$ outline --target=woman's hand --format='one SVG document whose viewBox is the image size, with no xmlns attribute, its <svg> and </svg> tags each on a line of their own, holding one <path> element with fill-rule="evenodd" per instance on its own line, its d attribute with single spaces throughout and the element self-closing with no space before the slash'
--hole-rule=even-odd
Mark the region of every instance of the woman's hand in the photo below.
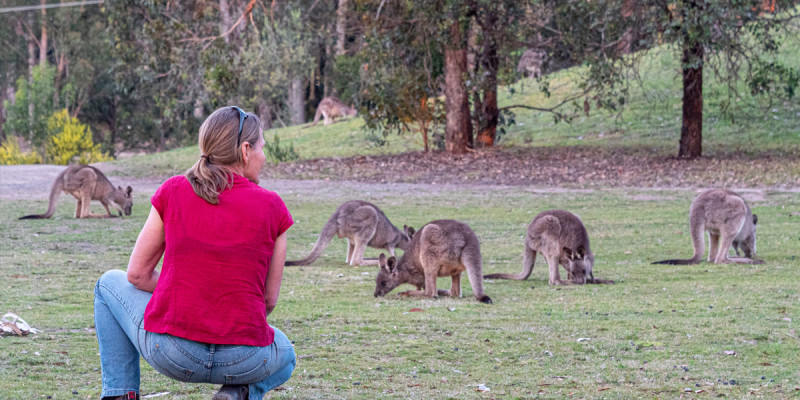
<svg viewBox="0 0 800 400">
<path fill-rule="evenodd" d="M 147 220 L 138 237 L 129 261 L 127 273 L 128 281 L 138 289 L 152 293 L 155 290 L 159 275 L 159 272 L 155 269 L 163 254 L 165 249 L 165 238 L 163 221 L 155 208 L 151 206 L 151 210 Z"/>
<path fill-rule="evenodd" d="M 286 232 L 276 238 L 272 256 L 270 262 L 270 266 L 265 283 L 265 298 L 266 314 L 267 316 L 275 309 L 279 295 L 282 279 L 287 249 L 287 239 Z"/>
</svg>

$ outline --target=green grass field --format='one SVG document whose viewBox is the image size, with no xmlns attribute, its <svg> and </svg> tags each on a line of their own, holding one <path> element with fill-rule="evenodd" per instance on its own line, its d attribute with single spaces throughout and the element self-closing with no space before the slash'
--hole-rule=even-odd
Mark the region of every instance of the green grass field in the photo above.
<svg viewBox="0 0 800 400">
<path fill-rule="evenodd" d="M 379 300 L 372 296 L 377 267 L 346 267 L 344 241 L 336 238 L 314 266 L 287 268 L 279 305 L 269 321 L 293 338 L 300 359 L 293 378 L 270 398 L 322 399 L 427 398 L 676 398 L 684 395 L 694 398 L 796 398 L 800 392 L 800 340 L 796 331 L 800 313 L 800 199 L 796 193 L 766 190 L 747 194 L 754 212 L 759 215 L 758 255 L 767 262 L 761 265 L 653 266 L 650 261 L 691 254 L 686 212 L 696 190 L 641 191 L 629 189 L 564 192 L 508 187 L 442 187 L 431 185 L 386 186 L 353 183 L 283 182 L 275 186 L 267 180 L 263 185 L 278 190 L 297 221 L 290 231 L 289 258 L 303 257 L 310 249 L 322 225 L 337 205 L 359 193 L 361 198 L 379 204 L 394 223 L 418 227 L 435 218 L 455 218 L 470 224 L 481 240 L 484 273 L 520 271 L 524 228 L 538 211 L 560 207 L 578 213 L 585 221 L 596 257 L 595 276 L 618 281 L 615 285 L 548 287 L 546 267 L 540 258 L 529 281 L 491 281 L 484 286 L 494 305 L 478 304 L 466 279 L 462 280 L 464 298 L 410 299 L 396 295 L 403 287 Z M 77 221 L 71 218 L 73 204 L 64 196 L 53 220 L 19 221 L 15 217 L 46 206 L 43 201 L 3 201 L 0 207 L 2 310 L 16 312 L 43 333 L 33 336 L 0 338 L 0 392 L 3 398 L 98 398 L 100 389 L 100 375 L 92 311 L 92 287 L 104 270 L 126 267 L 131 248 L 147 214 L 147 193 L 138 193 L 132 218 Z M 205 399 L 214 391 L 214 386 L 174 383 L 143 364 L 142 394 L 170 392 L 168 398 Z M 447 288 L 450 280 L 440 279 L 439 286 Z M 475 391 L 481 383 L 491 391 Z"/>
</svg>

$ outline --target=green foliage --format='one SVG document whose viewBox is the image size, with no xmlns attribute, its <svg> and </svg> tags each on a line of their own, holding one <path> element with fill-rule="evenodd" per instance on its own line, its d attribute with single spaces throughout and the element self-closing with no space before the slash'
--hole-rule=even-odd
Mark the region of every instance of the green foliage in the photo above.
<svg viewBox="0 0 800 400">
<path fill-rule="evenodd" d="M 0 165 L 36 164 L 40 163 L 41 157 L 36 153 L 35 149 L 28 153 L 23 153 L 20 148 L 18 141 L 19 139 L 15 136 L 8 136 L 0 148 Z"/>
<path fill-rule="evenodd" d="M 752 94 L 766 94 L 778 92 L 782 92 L 786 98 L 792 99 L 800 82 L 800 68 L 796 69 L 789 67 L 773 61 L 769 62 L 758 59 L 754 72 L 748 79 L 748 85 Z"/>
<path fill-rule="evenodd" d="M 274 136 L 274 143 L 265 138 L 264 150 L 268 158 L 269 159 L 276 163 L 288 161 L 293 161 L 299 159 L 299 154 L 295 151 L 293 143 L 290 143 L 288 147 L 281 147 L 279 137 L 276 133 Z"/>
<path fill-rule="evenodd" d="M 21 77 L 16 81 L 17 88 L 14 105 L 9 105 L 8 101 L 4 104 L 8 109 L 8 118 L 4 126 L 4 130 L 9 133 L 26 137 L 32 145 L 38 147 L 44 145 L 48 139 L 47 119 L 55 110 L 53 106 L 53 98 L 55 91 L 54 81 L 56 68 L 46 63 L 45 65 L 38 65 L 33 68 L 32 81 L 28 82 L 27 77 Z"/>
<path fill-rule="evenodd" d="M 57 165 L 66 165 L 74 161 L 84 164 L 111 160 L 109 156 L 101 151 L 101 146 L 93 142 L 91 130 L 75 118 L 70 117 L 66 109 L 53 114 L 47 121 L 47 127 L 50 134 L 50 139 L 46 149 L 47 160 Z"/>
</svg>

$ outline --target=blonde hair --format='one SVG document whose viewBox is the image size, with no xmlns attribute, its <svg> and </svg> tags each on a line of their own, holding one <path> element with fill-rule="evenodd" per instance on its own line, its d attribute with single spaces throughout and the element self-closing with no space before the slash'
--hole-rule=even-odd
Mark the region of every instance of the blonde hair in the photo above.
<svg viewBox="0 0 800 400">
<path fill-rule="evenodd" d="M 233 186 L 233 173 L 227 166 L 243 165 L 244 161 L 241 150 L 241 144 L 248 142 L 251 146 L 255 146 L 262 134 L 260 120 L 255 114 L 247 113 L 242 126 L 241 139 L 238 134 L 239 130 L 240 113 L 236 108 L 228 106 L 218 109 L 206 118 L 200 128 L 198 141 L 201 157 L 185 174 L 196 194 L 211 204 L 218 204 L 218 196 L 221 191 Z"/>
</svg>

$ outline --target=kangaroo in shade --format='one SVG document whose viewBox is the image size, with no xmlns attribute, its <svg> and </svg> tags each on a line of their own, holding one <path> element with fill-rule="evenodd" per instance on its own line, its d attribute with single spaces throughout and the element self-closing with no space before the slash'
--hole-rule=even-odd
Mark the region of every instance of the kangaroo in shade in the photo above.
<svg viewBox="0 0 800 400">
<path fill-rule="evenodd" d="M 341 238 L 346 238 L 348 243 L 346 261 L 350 266 L 377 264 L 378 259 L 364 259 L 363 255 L 367 246 L 380 249 L 384 249 L 394 256 L 396 247 L 405 250 L 414 232 L 413 228 L 405 226 L 403 232 L 394 226 L 380 209 L 372 203 L 358 200 L 353 200 L 346 202 L 339 206 L 324 226 L 310 254 L 306 257 L 300 260 L 286 262 L 285 266 L 297 266 L 310 265 L 319 257 L 335 235 Z"/>
<path fill-rule="evenodd" d="M 442 296 L 461 297 L 460 281 L 462 272 L 466 271 L 476 299 L 481 302 L 491 304 L 492 299 L 484 294 L 482 276 L 482 264 L 479 241 L 477 237 L 470 227 L 462 222 L 451 220 L 436 220 L 425 225 L 414 235 L 402 257 L 398 260 L 394 257 L 387 258 L 382 252 L 379 258 L 380 269 L 376 281 L 375 297 L 382 297 L 401 284 L 406 283 L 416 286 L 417 290 L 404 292 L 400 295 L 435 297 Z M 437 277 L 449 276 L 453 279 L 449 290 L 437 290 L 436 285 Z"/>
<path fill-rule="evenodd" d="M 328 125 L 334 123 L 336 118 L 341 117 L 357 115 L 357 110 L 346 105 L 337 98 L 330 96 L 322 99 L 318 105 L 312 124 L 308 126 L 315 126 L 319 121 L 321 117 L 324 118 L 324 125 Z"/>
<path fill-rule="evenodd" d="M 75 218 L 94 218 L 113 217 L 109 208 L 109 204 L 116 208 L 120 216 L 124 215 L 129 216 L 132 210 L 132 189 L 129 185 L 125 190 L 120 186 L 116 188 L 101 171 L 94 167 L 86 165 L 75 164 L 68 167 L 58 175 L 51 188 L 48 209 L 45 214 L 23 216 L 18 219 L 44 219 L 49 218 L 54 214 L 57 202 L 62 191 L 70 194 L 78 200 L 75 211 Z M 90 204 L 92 200 L 100 201 L 106 211 L 106 215 L 90 213 Z"/>
<path fill-rule="evenodd" d="M 717 263 L 736 263 L 759 264 L 764 262 L 756 259 L 756 226 L 758 219 L 741 196 L 732 191 L 724 189 L 710 189 L 697 196 L 690 206 L 689 218 L 694 254 L 691 259 L 673 259 L 654 262 L 654 264 L 686 265 L 699 263 L 705 251 L 704 244 L 704 232 L 708 230 L 709 238 L 709 249 L 708 262 Z M 727 256 L 732 245 L 737 255 L 740 247 L 744 253 L 744 257 L 732 257 Z"/>
<path fill-rule="evenodd" d="M 549 270 L 549 285 L 555 285 L 595 283 L 600 284 L 613 284 L 613 281 L 594 278 L 593 273 L 594 256 L 591 250 L 588 234 L 580 218 L 575 214 L 562 210 L 551 210 L 542 212 L 536 216 L 528 226 L 523 255 L 523 271 L 519 274 L 496 274 L 484 275 L 485 279 L 503 279 L 524 280 L 529 277 L 533 269 L 537 253 L 541 253 L 548 264 Z M 559 272 L 559 264 L 564 266 L 568 273 L 568 281 L 561 280 Z"/>
</svg>

